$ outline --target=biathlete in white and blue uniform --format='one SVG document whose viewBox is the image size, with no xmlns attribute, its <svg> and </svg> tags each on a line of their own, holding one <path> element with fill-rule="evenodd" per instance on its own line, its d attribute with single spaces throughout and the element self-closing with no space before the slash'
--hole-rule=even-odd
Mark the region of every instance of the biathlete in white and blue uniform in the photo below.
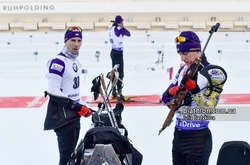
<svg viewBox="0 0 250 165">
<path fill-rule="evenodd" d="M 46 130 L 54 130 L 57 136 L 58 145 L 60 157 L 59 165 L 66 165 L 69 160 L 72 153 L 75 149 L 79 137 L 80 127 L 80 116 L 90 117 L 92 113 L 91 109 L 79 103 L 80 99 L 80 68 L 81 66 L 79 60 L 77 59 L 82 42 L 82 29 L 79 27 L 69 27 L 65 34 L 65 38 L 64 39 L 65 45 L 63 49 L 56 57 L 49 61 L 48 66 L 48 71 L 47 75 L 48 81 L 48 88 L 46 92 L 49 96 L 49 100 L 47 110 L 47 114 L 45 119 L 44 128 Z"/>
<path fill-rule="evenodd" d="M 114 89 L 112 94 L 112 98 L 116 98 L 118 97 L 122 99 L 124 99 L 124 97 L 122 94 L 122 90 L 123 86 L 122 82 L 124 75 L 124 69 L 123 50 L 123 38 L 124 36 L 128 36 L 129 37 L 131 35 L 129 31 L 123 27 L 123 18 L 119 15 L 115 17 L 115 21 L 112 26 L 109 30 L 109 36 L 110 42 L 112 46 L 111 54 L 110 54 L 112 61 L 112 67 L 113 67 L 117 64 L 119 64 L 118 73 L 119 71 L 119 80 L 117 83 L 117 88 Z"/>
<path fill-rule="evenodd" d="M 189 91 L 181 105 L 176 112 L 176 123 L 173 142 L 172 155 L 173 165 L 208 165 L 209 158 L 212 148 L 212 136 L 208 127 L 209 123 L 208 118 L 210 114 L 191 114 L 191 118 L 184 118 L 185 112 L 189 112 L 187 110 L 215 108 L 219 100 L 219 97 L 222 91 L 223 86 L 227 78 L 226 73 L 223 68 L 215 65 L 208 64 L 206 57 L 201 55 L 201 47 L 199 38 L 193 31 L 183 31 L 177 38 L 176 36 L 177 51 L 185 65 L 180 68 L 174 80 L 163 94 L 162 101 L 165 105 L 171 100 L 176 93 L 183 78 L 187 70 L 195 59 L 201 57 L 202 60 L 197 73 L 193 79 L 188 79 L 184 86 Z M 207 117 L 193 119 L 194 115 L 197 117 L 202 117 L 202 115 L 207 115 Z"/>
</svg>

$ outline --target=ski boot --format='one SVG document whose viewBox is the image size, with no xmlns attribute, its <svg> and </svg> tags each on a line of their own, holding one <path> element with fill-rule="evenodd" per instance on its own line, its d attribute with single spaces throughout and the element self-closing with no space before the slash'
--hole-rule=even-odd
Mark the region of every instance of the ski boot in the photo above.
<svg viewBox="0 0 250 165">
<path fill-rule="evenodd" d="M 130 98 L 125 96 L 124 97 L 121 90 L 119 90 L 118 93 L 119 97 L 118 95 L 119 101 L 128 102 L 130 101 Z"/>
<path fill-rule="evenodd" d="M 118 99 L 117 93 L 114 91 L 113 90 L 111 99 L 114 100 Z"/>
</svg>

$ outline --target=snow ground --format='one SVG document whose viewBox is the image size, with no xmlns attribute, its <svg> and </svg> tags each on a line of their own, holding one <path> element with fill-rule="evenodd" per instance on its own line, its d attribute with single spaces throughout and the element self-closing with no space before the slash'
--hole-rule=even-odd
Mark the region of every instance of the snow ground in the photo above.
<svg viewBox="0 0 250 165">
<path fill-rule="evenodd" d="M 0 65 L 0 97 L 15 96 L 42 96 L 47 84 L 45 77 L 47 61 L 61 50 L 63 46 L 63 33 L 55 32 L 49 32 L 46 34 L 42 32 L 20 32 L 18 33 L 1 33 L 0 44 L 0 52 L 1 56 Z M 180 59 L 176 53 L 175 46 L 173 41 L 179 32 L 157 32 L 133 31 L 132 38 L 125 38 L 124 60 L 125 62 L 124 95 L 151 94 L 162 94 L 169 84 L 168 74 L 166 71 L 167 67 L 174 67 L 175 73 L 180 64 Z M 53 131 L 43 131 L 43 123 L 46 112 L 46 104 L 40 108 L 16 109 L 0 109 L 1 132 L 0 149 L 1 164 L 15 165 L 20 164 L 38 165 L 47 164 L 57 164 L 58 160 L 58 155 L 56 137 Z M 171 153 L 174 125 L 174 123 L 159 136 L 157 135 L 168 112 L 167 108 L 163 106 L 156 107 L 125 107 L 123 114 L 123 122 L 129 132 L 129 136 L 135 146 L 144 156 L 143 165 L 160 164 L 164 164 L 171 165 Z M 246 32 L 216 32 L 212 38 L 207 48 L 206 53 L 210 63 L 222 65 L 228 73 L 228 80 L 225 86 L 223 93 L 250 93 L 247 73 L 250 72 L 249 64 L 250 56 L 250 33 Z M 83 35 L 83 44 L 79 58 L 84 68 L 88 70 L 88 74 L 83 74 L 81 80 L 81 94 L 90 96 L 91 80 L 101 73 L 106 73 L 110 70 L 111 62 L 109 54 L 111 49 L 109 45 L 104 42 L 109 40 L 106 32 L 85 32 Z M 250 121 L 214 121 L 210 123 L 210 128 L 213 135 L 213 149 L 210 158 L 210 164 L 215 165 L 220 147 L 225 141 L 238 140 L 243 140 L 250 143 Z M 90 126 L 90 119 L 82 118 L 81 138 L 83 138 L 85 133 Z M 165 55 L 163 64 L 154 64 L 158 57 L 157 50 L 164 50 Z M 199 35 L 204 44 L 208 36 L 207 32 L 200 32 Z M 100 62 L 97 62 L 94 55 L 97 50 L 101 51 Z M 36 57 L 34 52 L 39 52 Z M 148 33 L 151 37 L 146 37 Z"/>
</svg>

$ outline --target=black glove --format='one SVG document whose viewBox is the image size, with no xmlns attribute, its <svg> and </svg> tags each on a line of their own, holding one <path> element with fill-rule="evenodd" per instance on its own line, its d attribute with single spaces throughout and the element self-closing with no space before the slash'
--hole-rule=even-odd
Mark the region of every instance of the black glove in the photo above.
<svg viewBox="0 0 250 165">
<path fill-rule="evenodd" d="M 82 106 L 81 104 L 77 103 L 72 103 L 70 108 L 72 111 L 79 112 L 81 110 Z"/>
<path fill-rule="evenodd" d="M 105 104 L 101 102 L 98 103 L 98 108 L 101 109 L 105 109 Z"/>
<path fill-rule="evenodd" d="M 124 108 L 124 104 L 123 106 L 122 102 L 118 102 L 113 110 L 114 113 L 117 121 L 118 125 L 121 124 L 122 118 L 122 113 Z"/>
<path fill-rule="evenodd" d="M 94 98 L 95 101 L 98 97 L 100 93 L 99 89 L 100 87 L 100 76 L 96 77 L 92 82 L 92 84 L 93 84 L 91 88 L 91 92 L 93 92 Z"/>
</svg>

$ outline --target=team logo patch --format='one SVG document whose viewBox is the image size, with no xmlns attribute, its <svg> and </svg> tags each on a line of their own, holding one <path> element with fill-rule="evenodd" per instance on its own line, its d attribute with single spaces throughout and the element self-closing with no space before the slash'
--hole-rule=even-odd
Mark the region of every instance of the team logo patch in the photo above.
<svg viewBox="0 0 250 165">
<path fill-rule="evenodd" d="M 63 72 L 62 71 L 64 67 L 62 65 L 55 63 L 53 63 L 50 68 L 51 70 L 55 70 L 59 72 Z"/>
<path fill-rule="evenodd" d="M 78 70 L 78 67 L 76 63 L 73 63 L 72 67 L 75 72 L 79 71 Z"/>
</svg>

